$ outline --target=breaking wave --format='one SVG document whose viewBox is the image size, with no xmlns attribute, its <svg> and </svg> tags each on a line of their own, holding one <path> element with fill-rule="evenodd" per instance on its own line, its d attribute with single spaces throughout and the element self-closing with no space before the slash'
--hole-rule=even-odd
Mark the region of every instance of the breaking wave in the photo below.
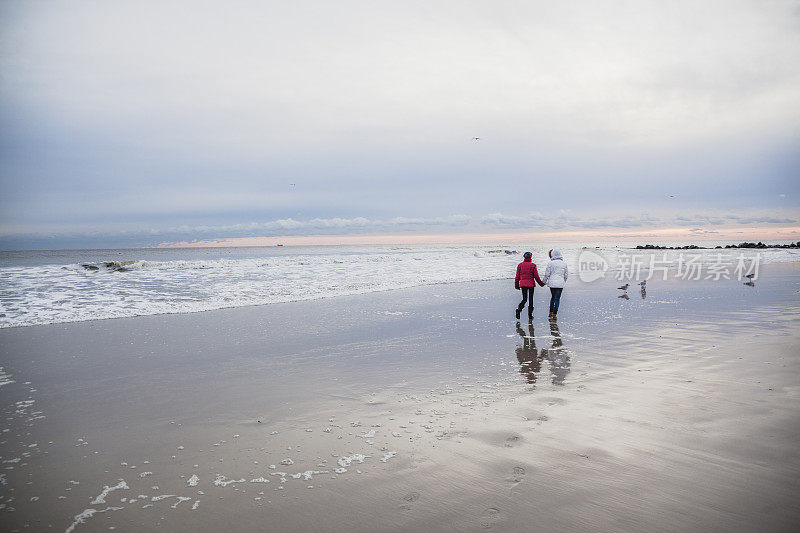
<svg viewBox="0 0 800 533">
<path fill-rule="evenodd" d="M 179 258 L 188 253 L 180 250 L 160 251 L 156 256 L 173 260 L 138 259 L 7 266 L 0 267 L 0 328 L 157 314 L 195 312 L 233 307 L 315 299 L 453 282 L 507 279 L 512 276 L 520 255 L 516 250 L 483 248 L 465 246 L 433 249 L 413 248 L 345 250 L 332 247 L 322 253 L 253 252 L 254 257 L 229 258 L 217 257 L 189 260 Z M 795 250 L 763 251 L 765 262 L 797 261 L 800 257 Z M 608 247 L 596 250 L 606 255 L 613 264 L 615 255 L 626 250 Z M 581 248 L 561 248 L 568 260 L 576 261 Z M 543 263 L 542 253 L 538 252 L 534 260 Z M 708 250 L 703 253 L 709 258 L 718 251 Z M 112 251 L 120 255 L 131 251 Z"/>
<path fill-rule="evenodd" d="M 85 262 L 71 264 L 0 268 L 0 327 L 8 327 L 170 313 L 194 312 L 224 308 L 324 298 L 459 281 L 475 281 L 507 278 L 518 260 L 517 253 L 490 250 L 461 250 L 442 252 L 348 254 L 230 259 L 157 261 L 141 260 Z"/>
</svg>

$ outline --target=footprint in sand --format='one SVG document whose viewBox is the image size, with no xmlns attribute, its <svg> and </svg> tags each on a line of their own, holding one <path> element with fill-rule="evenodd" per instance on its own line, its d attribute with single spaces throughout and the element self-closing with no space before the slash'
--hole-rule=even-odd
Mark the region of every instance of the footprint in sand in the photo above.
<svg viewBox="0 0 800 533">
<path fill-rule="evenodd" d="M 502 513 L 498 508 L 493 507 L 489 507 L 483 511 L 480 521 L 481 526 L 485 529 L 490 529 L 497 525 L 503 520 Z"/>
<path fill-rule="evenodd" d="M 521 442 L 522 438 L 521 436 L 517 435 L 512 435 L 508 437 L 507 437 L 505 441 L 505 446 L 508 447 L 513 447 Z"/>
<path fill-rule="evenodd" d="M 564 405 L 567 401 L 561 398 L 553 397 L 554 398 L 550 398 L 546 401 L 548 406 L 559 405 Z"/>
<path fill-rule="evenodd" d="M 400 509 L 405 510 L 411 510 L 412 508 L 411 503 L 415 502 L 420 499 L 420 495 L 417 491 L 412 491 L 401 498 L 407 503 L 400 506 Z"/>
<path fill-rule="evenodd" d="M 508 480 L 511 482 L 511 494 L 512 496 L 517 494 L 519 490 L 519 486 L 523 480 L 526 472 L 524 468 L 520 466 L 515 466 L 513 469 L 513 473 L 511 479 Z"/>
<path fill-rule="evenodd" d="M 417 501 L 420 497 L 420 493 L 416 492 L 413 491 L 403 497 L 404 500 L 408 502 L 413 502 Z"/>
</svg>

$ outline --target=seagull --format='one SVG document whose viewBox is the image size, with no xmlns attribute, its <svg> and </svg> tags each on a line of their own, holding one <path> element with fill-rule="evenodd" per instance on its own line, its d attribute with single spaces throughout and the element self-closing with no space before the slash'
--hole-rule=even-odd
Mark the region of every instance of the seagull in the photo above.
<svg viewBox="0 0 800 533">
<path fill-rule="evenodd" d="M 645 280 L 641 282 L 640 281 L 639 286 L 643 289 L 647 288 L 646 287 L 646 280 Z"/>
<path fill-rule="evenodd" d="M 754 278 L 755 274 L 751 274 L 753 273 L 749 274 L 745 275 L 747 276 L 744 276 L 750 280 L 752 280 Z"/>
<path fill-rule="evenodd" d="M 629 284 L 626 283 L 625 285 L 618 287 L 618 289 L 625 291 L 628 289 L 629 285 Z"/>
<path fill-rule="evenodd" d="M 481 138 L 479 137 L 473 137 L 472 140 L 477 141 L 481 140 Z"/>
</svg>

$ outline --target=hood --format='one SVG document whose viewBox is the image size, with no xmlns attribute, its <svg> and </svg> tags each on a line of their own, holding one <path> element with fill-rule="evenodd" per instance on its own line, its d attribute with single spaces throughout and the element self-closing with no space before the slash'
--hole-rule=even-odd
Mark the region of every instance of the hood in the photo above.
<svg viewBox="0 0 800 533">
<path fill-rule="evenodd" d="M 553 249 L 551 253 L 551 259 L 554 260 L 559 259 L 563 260 L 563 257 L 559 249 Z"/>
</svg>

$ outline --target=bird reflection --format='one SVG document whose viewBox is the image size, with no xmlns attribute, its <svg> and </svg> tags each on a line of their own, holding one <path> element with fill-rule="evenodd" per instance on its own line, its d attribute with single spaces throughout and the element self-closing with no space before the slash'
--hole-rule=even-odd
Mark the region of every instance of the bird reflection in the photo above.
<svg viewBox="0 0 800 533">
<path fill-rule="evenodd" d="M 627 292 L 617 297 L 623 299 L 628 300 L 630 299 L 627 293 Z"/>
<path fill-rule="evenodd" d="M 558 325 L 555 321 L 550 321 L 550 330 L 552 339 L 551 348 L 543 349 L 541 355 L 549 360 L 552 377 L 552 383 L 555 385 L 563 385 L 566 377 L 570 371 L 570 359 L 567 350 L 563 347 L 563 343 Z"/>
<path fill-rule="evenodd" d="M 641 296 L 642 299 L 646 299 L 646 289 L 643 287 L 640 292 Z"/>
<path fill-rule="evenodd" d="M 520 322 L 516 322 L 516 330 L 523 340 L 522 347 L 518 346 L 516 349 L 517 358 L 520 364 L 520 372 L 526 379 L 529 384 L 535 384 L 536 380 L 537 374 L 541 369 L 541 359 L 539 355 L 535 344 L 533 323 L 528 323 L 528 334 L 522 328 Z"/>
</svg>

